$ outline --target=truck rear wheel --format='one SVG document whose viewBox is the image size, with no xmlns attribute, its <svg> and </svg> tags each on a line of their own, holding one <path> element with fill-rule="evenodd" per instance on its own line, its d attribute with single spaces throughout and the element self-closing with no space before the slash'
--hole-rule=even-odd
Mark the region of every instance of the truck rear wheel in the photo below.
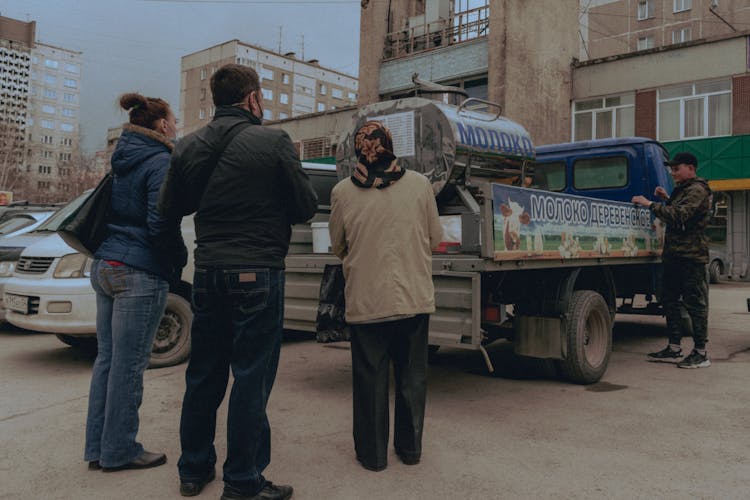
<svg viewBox="0 0 750 500">
<path fill-rule="evenodd" d="M 156 368 L 170 366 L 183 362 L 191 353 L 190 331 L 192 322 L 192 314 L 190 303 L 184 298 L 177 294 L 169 293 L 167 299 L 166 309 L 155 335 L 150 359 L 149 368 Z"/>
<path fill-rule="evenodd" d="M 600 380 L 606 370 L 611 352 L 612 338 L 611 326 L 612 322 L 609 309 L 606 302 L 599 293 L 588 290 L 578 290 L 573 293 L 567 312 L 567 319 L 565 323 L 566 332 L 567 352 L 566 358 L 557 362 L 559 371 L 563 378 L 575 383 L 586 384 L 594 383 Z"/>
</svg>

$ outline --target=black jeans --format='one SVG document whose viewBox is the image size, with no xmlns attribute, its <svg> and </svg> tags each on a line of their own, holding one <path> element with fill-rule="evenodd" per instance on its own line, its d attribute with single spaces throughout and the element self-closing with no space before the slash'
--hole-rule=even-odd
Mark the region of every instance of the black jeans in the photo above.
<svg viewBox="0 0 750 500">
<path fill-rule="evenodd" d="M 398 454 L 411 459 L 420 458 L 425 407 L 429 315 L 422 314 L 408 319 L 372 324 L 351 324 L 351 346 L 353 373 L 353 432 L 356 455 L 362 463 L 373 468 L 381 468 L 387 465 L 387 453 L 389 429 L 389 363 L 393 362 L 395 383 L 394 446 Z"/>
<path fill-rule="evenodd" d="M 181 482 L 204 480 L 217 461 L 214 443 L 217 410 L 225 396 L 230 365 L 234 379 L 230 396 L 227 432 L 227 455 L 223 469 L 225 482 L 249 495 L 257 494 L 266 483 L 262 473 L 270 462 L 270 428 L 266 412 L 266 406 L 276 375 L 281 345 L 283 316 L 284 270 L 266 268 L 220 269 L 196 268 L 193 287 L 192 353 L 186 373 L 186 389 L 182 410 L 180 429 L 182 452 L 178 465 Z"/>
<path fill-rule="evenodd" d="M 705 265 L 704 264 L 687 261 L 664 261 L 664 267 L 662 293 L 662 304 L 665 311 L 670 344 L 679 345 L 683 336 L 692 334 L 695 349 L 704 349 L 708 339 L 707 325 L 708 315 L 708 288 Z M 683 325 L 682 310 L 687 312 L 690 321 L 688 325 Z"/>
</svg>

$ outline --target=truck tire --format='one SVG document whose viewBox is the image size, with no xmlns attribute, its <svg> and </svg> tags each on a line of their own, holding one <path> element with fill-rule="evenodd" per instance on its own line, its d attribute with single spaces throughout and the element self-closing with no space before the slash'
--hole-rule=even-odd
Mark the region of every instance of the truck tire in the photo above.
<svg viewBox="0 0 750 500">
<path fill-rule="evenodd" d="M 149 364 L 149 368 L 157 368 L 175 365 L 184 361 L 189 357 L 191 348 L 190 335 L 192 320 L 192 314 L 190 303 L 184 298 L 177 294 L 169 293 L 167 299 L 166 309 L 155 335 Z"/>
<path fill-rule="evenodd" d="M 566 331 L 567 353 L 566 358 L 557 362 L 559 372 L 563 378 L 575 383 L 584 384 L 590 384 L 599 381 L 606 370 L 611 352 L 612 340 L 612 322 L 609 309 L 606 302 L 599 293 L 588 290 L 578 290 L 573 293 L 568 309 L 565 325 Z"/>
<path fill-rule="evenodd" d="M 720 279 L 721 271 L 721 263 L 717 260 L 713 260 L 708 267 L 709 281 L 712 285 L 713 284 L 719 283 Z"/>
</svg>

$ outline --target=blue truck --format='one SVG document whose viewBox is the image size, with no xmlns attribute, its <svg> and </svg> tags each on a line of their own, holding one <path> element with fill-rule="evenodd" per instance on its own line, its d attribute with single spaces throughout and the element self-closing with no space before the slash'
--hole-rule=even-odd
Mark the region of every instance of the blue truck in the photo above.
<svg viewBox="0 0 750 500">
<path fill-rule="evenodd" d="M 444 244 L 433 256 L 436 309 L 430 320 L 430 345 L 434 350 L 441 346 L 480 351 L 490 371 L 495 368 L 484 346 L 500 339 L 512 342 L 517 355 L 548 360 L 564 380 L 588 385 L 601 379 L 607 368 L 612 346 L 612 326 L 616 312 L 635 308 L 634 296 L 649 298 L 643 312 L 659 312 L 655 303 L 663 232 L 649 211 L 629 203 L 633 194 L 651 195 L 658 184 L 670 190 L 672 183 L 663 164 L 667 154 L 655 140 L 634 138 L 534 147 L 529 133 L 519 124 L 502 117 L 493 104 L 470 98 L 458 105 L 413 97 L 366 105 L 353 112 L 351 124 L 341 133 L 336 153 L 338 179 L 349 176 L 357 161 L 352 139 L 356 130 L 367 120 L 381 120 L 393 133 L 395 153 L 403 167 L 423 173 L 432 183 L 444 228 Z M 285 327 L 314 332 L 319 290 L 325 265 L 339 263 L 329 252 L 312 252 L 314 235 L 308 226 L 295 227 L 293 252 L 286 259 Z M 326 215 L 319 215 L 313 222 L 319 233 Z"/>
</svg>

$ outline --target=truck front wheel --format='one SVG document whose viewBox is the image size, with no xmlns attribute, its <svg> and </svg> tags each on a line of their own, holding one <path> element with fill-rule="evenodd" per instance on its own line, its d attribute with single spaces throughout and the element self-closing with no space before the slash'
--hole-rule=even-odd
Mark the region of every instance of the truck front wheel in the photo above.
<svg viewBox="0 0 750 500">
<path fill-rule="evenodd" d="M 599 381 L 606 370 L 611 352 L 612 338 L 612 321 L 607 303 L 599 293 L 589 290 L 578 290 L 573 293 L 569 305 L 565 325 L 566 347 L 567 353 L 565 359 L 558 361 L 558 368 L 561 375 L 566 379 L 574 383 L 589 384 Z"/>
<path fill-rule="evenodd" d="M 150 359 L 149 368 L 156 368 L 170 366 L 183 362 L 191 353 L 190 331 L 192 322 L 192 314 L 190 303 L 180 295 L 168 293 L 166 308 L 155 336 Z"/>
</svg>

